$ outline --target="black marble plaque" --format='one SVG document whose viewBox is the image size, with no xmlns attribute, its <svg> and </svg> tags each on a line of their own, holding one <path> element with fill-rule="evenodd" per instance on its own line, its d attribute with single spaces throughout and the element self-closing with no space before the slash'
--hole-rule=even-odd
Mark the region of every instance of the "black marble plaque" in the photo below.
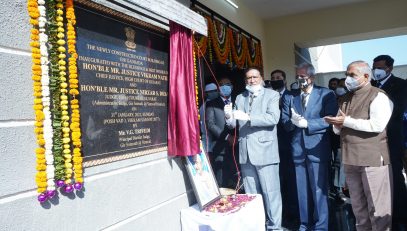
<svg viewBox="0 0 407 231">
<path fill-rule="evenodd" d="M 147 150 L 153 150 L 167 145 L 167 116 L 169 60 L 169 39 L 167 35 L 130 25 L 112 18 L 77 8 L 77 36 L 78 64 L 80 91 L 80 101 L 81 125 L 84 161 L 87 161 L 132 153 L 148 153 Z"/>
</svg>

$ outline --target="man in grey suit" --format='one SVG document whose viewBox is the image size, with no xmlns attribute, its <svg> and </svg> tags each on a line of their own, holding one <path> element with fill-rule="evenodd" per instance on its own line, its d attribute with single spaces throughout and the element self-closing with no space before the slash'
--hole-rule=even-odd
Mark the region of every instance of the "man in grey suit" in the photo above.
<svg viewBox="0 0 407 231">
<path fill-rule="evenodd" d="M 279 174 L 279 160 L 277 136 L 277 126 L 280 117 L 279 102 L 279 93 L 273 90 L 264 88 L 263 78 L 257 68 L 250 68 L 245 71 L 246 85 L 246 91 L 237 96 L 234 110 L 231 104 L 225 106 L 224 110 L 227 124 L 232 127 L 239 127 L 239 160 L 243 177 L 243 182 L 246 193 L 262 194 L 268 219 L 268 223 L 267 228 L 271 230 L 281 230 L 282 208 Z"/>
</svg>

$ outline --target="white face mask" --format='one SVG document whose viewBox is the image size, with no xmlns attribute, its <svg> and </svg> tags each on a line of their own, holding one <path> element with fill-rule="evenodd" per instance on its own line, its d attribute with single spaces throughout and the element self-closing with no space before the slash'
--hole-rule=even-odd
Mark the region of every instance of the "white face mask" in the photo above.
<svg viewBox="0 0 407 231">
<path fill-rule="evenodd" d="M 346 94 L 347 92 L 345 88 L 341 87 L 337 87 L 335 91 L 336 95 L 338 96 L 342 96 Z"/>
<path fill-rule="evenodd" d="M 249 86 L 251 85 L 246 85 L 246 90 L 247 90 L 251 93 L 255 95 L 258 95 L 260 91 L 263 87 L 261 84 L 257 84 L 259 85 L 255 85 Z"/>
<path fill-rule="evenodd" d="M 387 75 L 386 71 L 381 69 L 374 69 L 373 72 L 373 79 L 377 81 L 384 79 Z"/>
<path fill-rule="evenodd" d="M 354 91 L 358 89 L 361 85 L 360 83 L 359 85 L 358 79 L 352 78 L 354 77 L 347 76 L 345 82 L 345 84 L 348 90 L 350 91 Z"/>
</svg>

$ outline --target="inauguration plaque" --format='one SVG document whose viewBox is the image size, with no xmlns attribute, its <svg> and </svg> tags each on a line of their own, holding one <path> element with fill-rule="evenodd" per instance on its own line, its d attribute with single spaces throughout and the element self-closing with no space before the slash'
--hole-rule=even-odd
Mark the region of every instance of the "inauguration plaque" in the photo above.
<svg viewBox="0 0 407 231">
<path fill-rule="evenodd" d="M 90 166 L 153 153 L 166 150 L 167 144 L 167 117 L 169 58 L 169 39 L 167 34 L 122 21 L 108 15 L 104 15 L 77 7 L 77 35 L 78 63 L 80 90 L 80 97 L 81 127 L 83 147 L 84 165 Z"/>
</svg>

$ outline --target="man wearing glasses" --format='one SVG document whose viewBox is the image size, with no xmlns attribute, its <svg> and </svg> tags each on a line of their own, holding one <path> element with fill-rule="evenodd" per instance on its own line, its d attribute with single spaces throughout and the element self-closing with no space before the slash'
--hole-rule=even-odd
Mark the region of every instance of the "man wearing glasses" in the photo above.
<svg viewBox="0 0 407 231">
<path fill-rule="evenodd" d="M 333 116 L 337 114 L 338 110 L 338 105 L 334 92 L 328 89 L 314 85 L 315 75 L 315 68 L 310 64 L 305 63 L 300 65 L 296 69 L 296 77 L 301 90 L 300 92 L 286 96 L 283 100 L 282 119 L 284 126 L 287 131 L 292 132 L 291 146 L 295 167 L 301 226 L 299 230 L 328 230 L 328 203 L 327 199 L 328 183 L 328 167 L 331 151 L 328 129 L 330 125 L 324 121 L 324 116 Z M 309 204 L 313 204 L 313 209 L 310 208 Z"/>
<path fill-rule="evenodd" d="M 234 109 L 231 104 L 225 106 L 224 111 L 227 124 L 231 127 L 239 126 L 239 160 L 241 167 L 245 192 L 253 194 L 262 194 L 264 200 L 266 212 L 268 220 L 267 228 L 270 230 L 281 230 L 281 218 L 282 209 L 279 176 L 279 160 L 277 136 L 277 126 L 280 117 L 279 102 L 279 93 L 273 90 L 264 88 L 264 81 L 258 68 L 250 68 L 245 71 L 246 85 L 246 91 L 237 96 Z"/>
</svg>

